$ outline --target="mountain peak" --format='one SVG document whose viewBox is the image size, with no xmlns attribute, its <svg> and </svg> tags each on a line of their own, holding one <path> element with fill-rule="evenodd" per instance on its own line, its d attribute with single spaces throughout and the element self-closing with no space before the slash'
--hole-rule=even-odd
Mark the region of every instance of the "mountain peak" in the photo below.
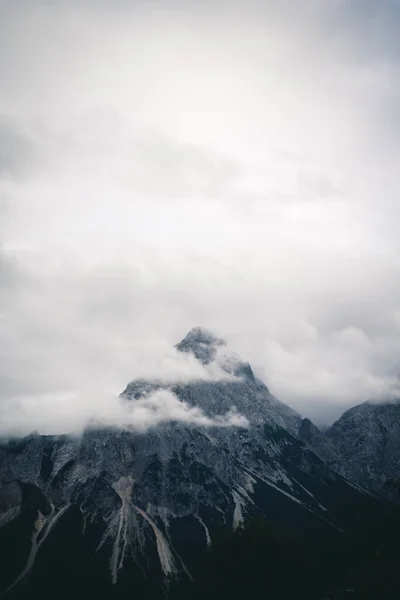
<svg viewBox="0 0 400 600">
<path fill-rule="evenodd" d="M 241 357 L 231 350 L 223 339 L 218 337 L 208 329 L 198 326 L 190 330 L 180 343 L 174 347 L 179 351 L 193 354 L 204 366 L 215 361 L 223 371 L 235 376 L 249 378 L 254 380 L 254 376 L 250 364 L 242 360 Z"/>
<path fill-rule="evenodd" d="M 178 346 L 185 344 L 206 344 L 213 345 L 215 344 L 220 345 L 224 345 L 225 341 L 215 335 L 213 332 L 206 328 L 200 326 L 196 326 L 191 329 L 181 341 Z"/>
<path fill-rule="evenodd" d="M 215 359 L 216 352 L 218 347 L 226 345 L 225 341 L 215 335 L 209 330 L 203 327 L 197 326 L 190 330 L 184 338 L 175 346 L 179 351 L 192 353 L 198 360 L 204 364 L 207 364 L 211 362 Z"/>
</svg>

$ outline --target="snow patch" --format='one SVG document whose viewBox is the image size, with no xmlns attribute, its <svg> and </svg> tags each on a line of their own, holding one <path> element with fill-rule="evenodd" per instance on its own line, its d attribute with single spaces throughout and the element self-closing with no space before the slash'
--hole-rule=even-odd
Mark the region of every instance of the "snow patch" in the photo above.
<svg viewBox="0 0 400 600">
<path fill-rule="evenodd" d="M 203 528 L 205 532 L 207 546 L 210 546 L 212 542 L 211 539 L 208 528 L 207 527 L 203 520 L 202 520 L 200 516 L 196 515 L 195 514 L 195 518 L 199 521 Z"/>
<path fill-rule="evenodd" d="M 96 550 L 97 552 L 103 546 L 106 540 L 110 537 L 114 539 L 110 564 L 112 583 L 115 584 L 118 578 L 118 572 L 123 566 L 127 551 L 128 546 L 131 545 L 132 541 L 136 541 L 142 550 L 141 534 L 132 503 L 132 492 L 134 480 L 130 477 L 122 477 L 111 485 L 121 500 L 121 506 L 115 514 L 111 515 L 109 524 Z"/>
<path fill-rule="evenodd" d="M 314 502 L 320 507 L 322 511 L 329 512 L 327 508 L 318 502 L 313 494 L 306 488 L 296 480 L 294 480 L 298 486 L 306 492 L 309 496 L 313 498 Z"/>
<path fill-rule="evenodd" d="M 17 517 L 20 511 L 20 509 L 17 505 L 17 507 L 13 507 L 4 512 L 0 515 L 0 528 L 4 526 L 8 523 L 12 521 L 15 517 Z"/>
<path fill-rule="evenodd" d="M 39 549 L 61 516 L 67 511 L 71 504 L 62 507 L 57 513 L 53 505 L 49 516 L 47 517 L 38 511 L 38 515 L 33 527 L 32 540 L 32 544 L 26 565 L 20 574 L 1 595 L 4 596 L 20 582 L 31 570 L 35 561 Z"/>
<path fill-rule="evenodd" d="M 258 482 L 250 474 L 246 473 L 246 481 L 244 486 L 248 493 L 254 494 L 254 485 Z"/>
<path fill-rule="evenodd" d="M 268 474 L 268 479 L 269 479 L 276 483 L 283 483 L 289 488 L 293 490 L 293 482 L 288 476 L 285 471 L 284 471 L 280 468 L 276 468 L 273 474 Z"/>
<path fill-rule="evenodd" d="M 143 510 L 136 506 L 134 506 L 135 510 L 149 523 L 153 530 L 156 539 L 157 549 L 159 557 L 162 570 L 165 575 L 168 575 L 178 571 L 176 567 L 172 552 L 166 540 L 163 535 L 154 522 Z"/>
<path fill-rule="evenodd" d="M 244 523 L 244 513 L 246 505 L 246 500 L 241 494 L 234 490 L 232 490 L 232 496 L 235 504 L 233 516 L 233 521 L 232 525 L 234 530 Z"/>
</svg>

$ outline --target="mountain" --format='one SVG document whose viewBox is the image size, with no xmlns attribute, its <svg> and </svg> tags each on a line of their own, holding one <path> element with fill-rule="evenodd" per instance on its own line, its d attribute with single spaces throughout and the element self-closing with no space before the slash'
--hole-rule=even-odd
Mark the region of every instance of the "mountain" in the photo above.
<svg viewBox="0 0 400 600">
<path fill-rule="evenodd" d="M 333 556 L 345 556 L 343 548 L 351 548 L 354 555 L 363 556 L 366 522 L 374 551 L 382 546 L 375 532 L 398 531 L 392 527 L 393 509 L 335 471 L 301 439 L 314 430 L 297 413 L 273 397 L 266 386 L 256 378 L 250 366 L 228 348 L 224 341 L 203 328 L 195 327 L 176 347 L 179 352 L 191 353 L 204 366 L 215 365 L 221 376 L 174 383 L 157 380 L 132 380 L 120 396 L 127 404 L 145 400 L 159 390 L 168 390 L 179 399 L 216 420 L 234 410 L 247 420 L 245 426 L 216 426 L 205 428 L 171 420 L 142 432 L 89 426 L 80 437 L 34 435 L 0 444 L 0 551 L 1 555 L 0 588 L 4 598 L 72 598 L 124 599 L 132 596 L 151 599 L 190 597 L 199 582 L 208 582 L 221 554 L 227 557 L 238 539 L 245 541 L 231 560 L 235 561 L 254 539 L 241 536 L 242 526 L 261 518 L 260 531 L 268 531 L 260 546 L 277 550 L 263 569 L 271 582 L 276 578 L 278 565 L 304 564 L 286 548 L 312 548 L 330 564 Z M 290 580 L 290 595 L 296 582 L 298 598 L 313 599 L 312 576 L 303 582 Z M 211 556 L 211 566 L 204 567 L 204 556 Z M 212 593 L 200 585 L 201 597 Z M 246 563 L 245 577 L 252 565 Z M 335 563 L 328 570 L 338 571 Z M 326 572 L 318 567 L 313 573 Z"/>
<path fill-rule="evenodd" d="M 327 431 L 321 431 L 309 418 L 304 418 L 301 422 L 298 433 L 298 437 L 302 440 L 328 465 L 336 471 L 344 475 L 342 467 L 342 459 L 340 455 L 339 449 L 333 440 L 327 435 Z M 350 477 L 349 479 L 353 481 Z"/>
<path fill-rule="evenodd" d="M 227 413 L 233 407 L 253 424 L 271 422 L 297 435 L 301 422 L 301 416 L 295 411 L 274 397 L 269 391 L 265 384 L 254 376 L 251 366 L 230 349 L 223 340 L 215 336 L 205 328 L 195 327 L 190 331 L 176 347 L 178 351 L 191 354 L 204 365 L 215 364 L 226 375 L 225 379 L 191 381 L 186 384 L 169 384 L 160 380 L 136 380 L 130 383 L 121 396 L 129 399 L 136 399 L 159 389 L 169 389 L 181 400 L 186 402 L 190 405 L 199 407 L 209 416 L 222 415 Z"/>
<path fill-rule="evenodd" d="M 322 432 L 308 419 L 303 419 L 299 429 L 299 437 L 331 468 L 349 480 L 390 501 L 400 504 L 400 399 L 384 402 L 367 401 L 348 410 L 326 431 Z"/>
<path fill-rule="evenodd" d="M 339 472 L 349 479 L 358 483 L 366 488 L 391 500 L 400 502 L 400 400 L 382 403 L 365 402 L 346 411 L 326 432 L 326 439 L 329 446 L 335 450 L 336 455 L 331 457 L 331 465 Z M 314 440 L 313 444 L 317 451 L 323 447 L 326 455 L 326 444 L 321 445 Z"/>
</svg>

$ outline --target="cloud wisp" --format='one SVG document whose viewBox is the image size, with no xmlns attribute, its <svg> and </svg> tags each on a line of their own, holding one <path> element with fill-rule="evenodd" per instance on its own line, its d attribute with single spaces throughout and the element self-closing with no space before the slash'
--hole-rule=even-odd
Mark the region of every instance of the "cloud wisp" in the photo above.
<svg viewBox="0 0 400 600">
<path fill-rule="evenodd" d="M 4 402 L 0 404 L 0 435 L 4 438 L 26 436 L 34 431 L 44 435 L 81 434 L 86 427 L 106 428 L 110 427 L 129 430 L 142 433 L 153 427 L 170 422 L 182 423 L 207 428 L 248 427 L 248 420 L 233 408 L 223 415 L 208 416 L 200 408 L 191 406 L 181 401 L 168 389 L 160 389 L 140 399 L 130 401 L 94 390 L 83 393 L 55 394 L 44 396 L 31 396 L 15 398 L 8 404 Z"/>
</svg>

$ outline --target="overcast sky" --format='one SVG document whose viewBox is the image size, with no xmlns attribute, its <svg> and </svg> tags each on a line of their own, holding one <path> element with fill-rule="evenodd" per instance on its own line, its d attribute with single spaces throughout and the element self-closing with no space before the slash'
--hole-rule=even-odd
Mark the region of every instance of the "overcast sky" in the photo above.
<svg viewBox="0 0 400 600">
<path fill-rule="evenodd" d="M 320 423 L 330 422 L 349 406 L 370 398 L 396 394 L 400 347 L 399 201 L 400 129 L 400 5 L 398 0 L 248 0 L 244 1 L 56 0 L 0 0 L 0 403 L 9 408 L 34 397 L 36 410 L 46 410 L 50 398 L 77 392 L 119 393 L 133 377 L 185 373 L 197 375 L 192 363 L 181 363 L 171 349 L 195 324 L 211 328 L 245 358 L 278 398 Z"/>
</svg>

